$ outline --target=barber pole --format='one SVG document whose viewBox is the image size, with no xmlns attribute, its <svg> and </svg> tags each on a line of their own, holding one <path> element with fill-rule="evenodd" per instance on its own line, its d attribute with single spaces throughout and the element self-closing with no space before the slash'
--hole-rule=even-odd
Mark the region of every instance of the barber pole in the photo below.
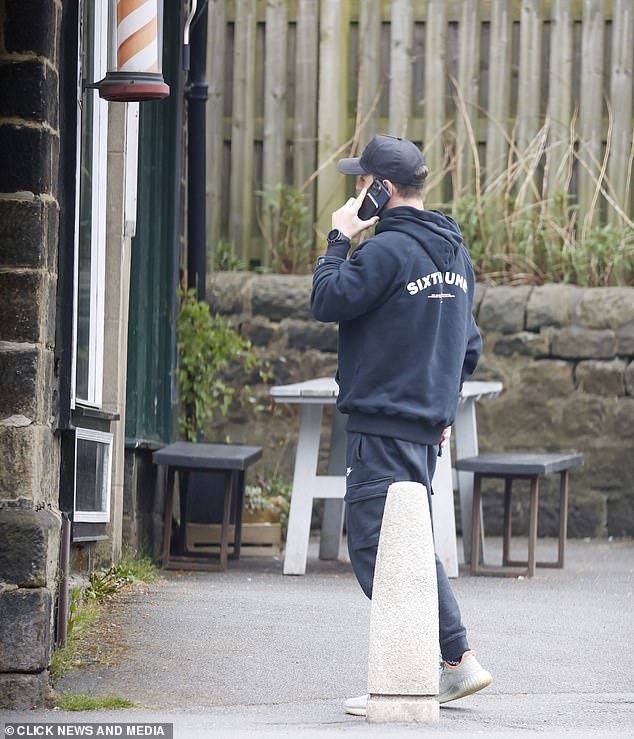
<svg viewBox="0 0 634 739">
<path fill-rule="evenodd" d="M 117 0 L 117 56 L 118 72 L 158 72 L 158 46 L 157 39 L 158 31 L 157 4 L 156 0 Z"/>
<path fill-rule="evenodd" d="M 162 74 L 162 41 L 161 37 L 163 5 L 162 0 L 109 0 L 110 35 L 108 69 L 105 78 L 94 85 L 102 98 L 112 101 L 125 102 L 160 99 L 169 95 L 169 86 L 164 82 Z"/>
</svg>

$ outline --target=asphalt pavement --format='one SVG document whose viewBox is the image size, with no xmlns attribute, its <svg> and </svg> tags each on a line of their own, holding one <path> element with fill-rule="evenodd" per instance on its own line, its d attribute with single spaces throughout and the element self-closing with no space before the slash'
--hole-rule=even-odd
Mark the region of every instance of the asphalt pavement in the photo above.
<svg viewBox="0 0 634 739">
<path fill-rule="evenodd" d="M 319 562 L 313 543 L 306 576 L 283 576 L 281 559 L 248 557 L 231 563 L 225 573 L 164 572 L 159 583 L 127 591 L 110 615 L 112 664 L 93 663 L 70 671 L 56 686 L 60 692 L 126 697 L 139 707 L 133 710 L 79 713 L 50 710 L 19 712 L 0 711 L 0 722 L 96 722 L 171 722 L 175 739 L 263 737 L 409 737 L 414 733 L 431 737 L 569 736 L 574 737 L 634 736 L 634 661 L 630 652 L 634 628 L 634 541 L 568 540 L 565 569 L 539 569 L 533 579 L 470 577 L 464 570 L 452 581 L 477 658 L 493 675 L 493 684 L 476 695 L 442 706 L 438 725 L 373 725 L 342 712 L 343 698 L 366 692 L 370 605 L 355 581 L 348 562 Z M 540 539 L 538 554 L 554 555 L 555 543 Z M 495 540 L 486 553 L 494 560 L 499 542 Z"/>
</svg>

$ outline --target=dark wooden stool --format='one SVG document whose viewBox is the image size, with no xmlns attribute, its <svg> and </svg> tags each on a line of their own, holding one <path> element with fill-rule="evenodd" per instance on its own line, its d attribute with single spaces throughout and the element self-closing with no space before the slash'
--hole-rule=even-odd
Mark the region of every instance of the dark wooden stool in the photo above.
<svg viewBox="0 0 634 739">
<path fill-rule="evenodd" d="M 576 453 L 491 453 L 455 460 L 456 469 L 474 473 L 474 484 L 471 541 L 471 575 L 520 576 L 533 577 L 536 566 L 563 568 L 567 530 L 567 516 L 569 481 L 569 471 L 583 464 L 583 455 Z M 480 557 L 482 529 L 482 482 L 483 478 L 496 478 L 505 480 L 504 501 L 503 567 L 493 568 L 480 563 Z M 560 492 L 558 558 L 553 562 L 536 562 L 536 552 L 539 498 L 539 477 L 560 472 Z M 511 510 L 512 482 L 517 479 L 525 479 L 530 481 L 530 506 L 527 562 L 510 559 L 510 548 L 512 531 Z"/>
<path fill-rule="evenodd" d="M 244 489 L 244 474 L 247 468 L 261 457 L 263 448 L 236 444 L 215 444 L 200 442 L 195 443 L 179 441 L 153 453 L 153 463 L 166 467 L 167 475 L 162 566 L 167 569 L 226 570 L 228 555 L 231 501 L 234 494 L 238 496 L 236 512 L 233 558 L 239 559 Z M 188 475 L 192 471 L 214 474 L 221 473 L 224 477 L 222 530 L 219 556 L 188 551 L 186 545 L 186 529 L 188 518 Z M 176 471 L 180 473 L 180 521 L 177 533 L 177 544 L 178 554 L 172 554 L 172 515 L 174 499 L 174 479 Z M 214 491 L 210 485 L 210 495 Z"/>
</svg>

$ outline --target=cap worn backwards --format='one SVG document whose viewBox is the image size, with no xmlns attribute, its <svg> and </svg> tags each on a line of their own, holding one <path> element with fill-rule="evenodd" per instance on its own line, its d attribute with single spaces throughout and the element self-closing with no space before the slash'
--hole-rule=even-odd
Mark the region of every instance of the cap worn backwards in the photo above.
<svg viewBox="0 0 634 739">
<path fill-rule="evenodd" d="M 364 149 L 360 157 L 354 157 L 342 159 L 337 163 L 337 167 L 343 174 L 356 176 L 364 174 L 372 174 L 395 183 L 403 185 L 423 185 L 426 174 L 421 177 L 421 170 L 425 165 L 425 160 L 421 151 L 416 145 L 407 139 L 385 134 L 376 134 Z"/>
</svg>

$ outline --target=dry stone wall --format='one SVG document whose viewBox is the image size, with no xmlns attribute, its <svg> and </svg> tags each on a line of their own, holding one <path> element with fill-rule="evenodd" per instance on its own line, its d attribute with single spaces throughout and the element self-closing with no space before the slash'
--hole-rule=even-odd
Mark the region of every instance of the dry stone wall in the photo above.
<svg viewBox="0 0 634 739">
<path fill-rule="evenodd" d="M 474 311 L 485 341 L 482 359 L 473 379 L 502 381 L 505 389 L 497 399 L 483 401 L 477 406 L 480 451 L 509 450 L 545 451 L 574 450 L 584 453 L 585 465 L 572 476 L 569 534 L 573 536 L 634 536 L 634 288 L 583 288 L 565 285 L 497 287 L 477 285 Z M 271 363 L 271 386 L 334 374 L 336 367 L 337 333 L 335 324 L 320 324 L 311 317 L 309 307 L 311 277 L 218 272 L 208 279 L 208 298 L 213 311 L 232 316 L 241 331 Z M 250 413 L 246 407 L 234 408 L 227 423 L 214 427 L 216 437 L 261 444 L 266 448 L 261 469 L 266 475 L 276 471 L 291 477 L 299 411 L 293 406 L 276 406 L 276 412 Z M 543 510 L 540 514 L 540 534 L 551 535 L 557 531 L 557 491 L 553 480 L 542 485 Z M 490 518 L 500 509 L 499 496 L 493 493 L 485 498 L 485 519 L 491 522 L 488 530 L 499 530 L 499 520 Z M 514 513 L 519 532 L 525 521 L 525 507 L 520 493 Z M 268 399 L 269 385 L 255 385 L 252 393 L 261 400 Z M 249 378 L 233 378 L 241 384 Z"/>
</svg>

